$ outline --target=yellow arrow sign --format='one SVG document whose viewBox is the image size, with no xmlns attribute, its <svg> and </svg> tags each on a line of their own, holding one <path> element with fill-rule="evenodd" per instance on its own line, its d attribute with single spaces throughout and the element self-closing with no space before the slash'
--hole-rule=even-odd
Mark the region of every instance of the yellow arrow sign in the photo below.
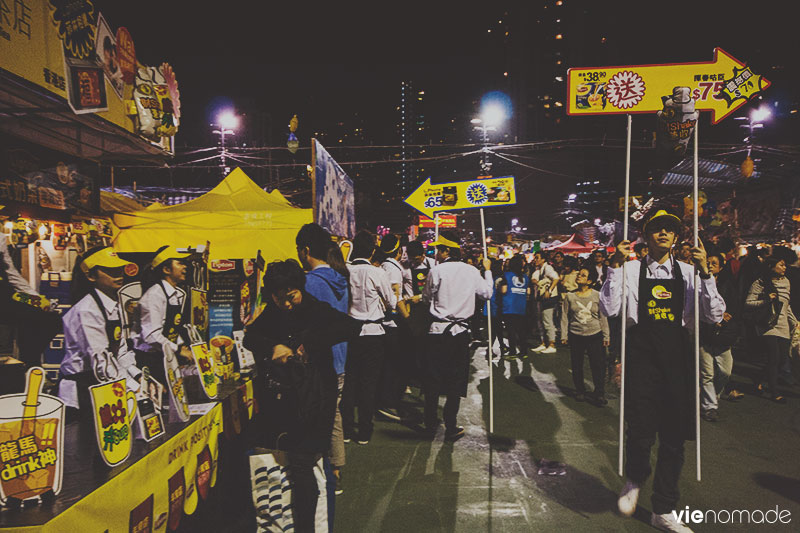
<svg viewBox="0 0 800 533">
<path fill-rule="evenodd" d="M 439 184 L 431 184 L 429 177 L 404 201 L 408 204 L 430 218 L 438 211 L 445 211 L 503 206 L 516 204 L 516 196 L 513 176 L 506 176 L 497 178 L 485 177 L 477 180 Z"/>
<path fill-rule="evenodd" d="M 588 68 L 573 68 L 568 70 L 568 91 L 567 112 L 571 115 L 624 114 L 657 112 L 663 108 L 662 97 L 671 95 L 674 87 L 681 86 L 691 88 L 696 111 L 712 111 L 712 123 L 716 124 L 742 106 L 754 95 L 770 86 L 770 82 L 765 78 L 752 72 L 750 68 L 720 48 L 715 48 L 713 60 L 709 62 Z"/>
</svg>

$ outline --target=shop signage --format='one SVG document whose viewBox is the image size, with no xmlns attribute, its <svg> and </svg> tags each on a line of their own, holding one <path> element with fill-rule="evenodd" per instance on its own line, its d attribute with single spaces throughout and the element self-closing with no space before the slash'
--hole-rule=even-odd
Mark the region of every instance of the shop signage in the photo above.
<svg viewBox="0 0 800 533">
<path fill-rule="evenodd" d="M 439 220 L 439 229 L 457 228 L 457 215 L 451 214 L 439 214 L 434 218 L 430 218 L 426 216 L 419 216 L 419 228 L 435 228 L 437 217 Z"/>
</svg>

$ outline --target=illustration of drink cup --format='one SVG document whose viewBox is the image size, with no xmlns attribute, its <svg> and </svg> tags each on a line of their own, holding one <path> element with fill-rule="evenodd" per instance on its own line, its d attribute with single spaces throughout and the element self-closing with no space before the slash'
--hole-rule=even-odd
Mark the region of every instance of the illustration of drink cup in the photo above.
<svg viewBox="0 0 800 533">
<path fill-rule="evenodd" d="M 5 504 L 9 498 L 25 500 L 37 497 L 49 491 L 56 494 L 60 491 L 63 469 L 62 453 L 63 449 L 64 405 L 58 398 L 41 394 L 44 373 L 41 368 L 35 367 L 28 370 L 26 393 L 0 396 L 0 501 Z"/>
<path fill-rule="evenodd" d="M 131 427 L 137 411 L 137 401 L 134 392 L 127 390 L 125 378 L 123 378 L 118 380 L 104 383 L 89 387 L 91 395 L 97 441 L 101 456 L 108 466 L 115 466 L 124 462 L 130 455 L 133 438 Z"/>
</svg>

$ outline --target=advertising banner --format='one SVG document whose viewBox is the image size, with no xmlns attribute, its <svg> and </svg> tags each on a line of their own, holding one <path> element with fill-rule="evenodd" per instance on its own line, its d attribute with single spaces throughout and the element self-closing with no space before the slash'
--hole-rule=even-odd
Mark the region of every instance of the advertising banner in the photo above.
<svg viewBox="0 0 800 533">
<path fill-rule="evenodd" d="M 429 178 L 414 191 L 405 201 L 409 205 L 430 218 L 435 212 L 441 211 L 516 205 L 515 183 L 513 175 L 495 178 L 483 177 L 476 180 L 437 184 L 432 184 Z"/>
<path fill-rule="evenodd" d="M 171 439 L 82 499 L 40 529 L 43 533 L 70 531 L 107 531 L 111 533 L 122 533 L 152 531 L 173 531 L 178 528 L 183 514 L 194 514 L 200 498 L 204 499 L 216 482 L 218 454 L 218 437 L 223 428 L 222 404 L 217 404 L 210 411 Z"/>
<path fill-rule="evenodd" d="M 743 105 L 756 94 L 770 86 L 770 82 L 762 76 L 755 73 L 745 64 L 719 48 L 714 48 L 714 60 L 705 62 L 607 67 L 573 68 L 568 70 L 567 113 L 573 115 L 655 113 L 663 108 L 663 98 L 669 98 L 675 87 L 688 87 L 697 111 L 712 111 L 712 123 L 716 124 Z"/>
<path fill-rule="evenodd" d="M 436 224 L 436 218 L 439 218 L 439 229 L 457 228 L 457 215 L 451 214 L 441 214 L 434 218 L 430 218 L 426 216 L 419 216 L 419 228 L 435 228 Z"/>
<path fill-rule="evenodd" d="M 334 235 L 340 237 L 352 238 L 355 234 L 355 216 L 354 187 L 351 179 L 318 141 L 314 139 L 312 145 L 312 175 L 314 206 L 314 221 Z"/>
</svg>

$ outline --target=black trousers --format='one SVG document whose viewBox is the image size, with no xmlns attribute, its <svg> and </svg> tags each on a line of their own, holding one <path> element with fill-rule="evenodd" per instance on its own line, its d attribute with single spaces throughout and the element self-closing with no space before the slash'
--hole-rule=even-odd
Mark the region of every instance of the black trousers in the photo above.
<svg viewBox="0 0 800 533">
<path fill-rule="evenodd" d="M 315 529 L 315 522 L 316 508 L 319 496 L 319 490 L 313 469 L 319 456 L 307 453 L 293 453 L 288 454 L 292 485 L 292 500 L 294 525 L 296 533 L 313 533 Z"/>
<path fill-rule="evenodd" d="M 377 401 L 379 406 L 385 408 L 398 408 L 408 379 L 408 359 L 410 355 L 407 349 L 407 341 L 409 337 L 401 333 L 401 325 L 397 327 L 384 327 L 386 332 L 384 336 L 384 356 Z"/>
<path fill-rule="evenodd" d="M 358 337 L 348 343 L 348 352 L 345 370 L 345 379 L 340 407 L 342 418 L 344 439 L 356 438 L 361 441 L 369 441 L 372 435 L 377 389 L 384 357 L 384 335 L 367 335 Z M 356 435 L 355 412 L 358 407 L 358 431 Z"/>
<path fill-rule="evenodd" d="M 508 351 L 504 339 L 504 332 L 503 317 L 493 313 L 491 317 L 492 325 L 492 339 L 490 339 L 490 346 L 492 346 L 497 338 L 500 348 L 500 352 L 502 356 Z M 484 322 L 486 317 L 484 315 Z"/>
<path fill-rule="evenodd" d="M 791 343 L 790 339 L 770 335 L 761 337 L 763 345 L 767 358 L 767 363 L 764 369 L 764 378 L 768 384 L 769 393 L 774 396 L 778 394 L 777 390 L 779 369 L 781 363 L 784 357 L 790 353 L 791 347 Z"/>
<path fill-rule="evenodd" d="M 443 414 L 445 425 L 448 430 L 452 430 L 457 427 L 457 415 L 460 405 L 460 398 L 466 395 L 469 367 L 469 345 L 470 333 L 465 331 L 454 336 L 448 333 L 433 335 L 428 335 L 428 346 L 424 384 L 425 407 L 424 409 L 425 425 L 431 429 L 438 424 L 438 406 L 439 396 L 444 394 L 446 398 Z"/>
<path fill-rule="evenodd" d="M 569 340 L 572 375 L 576 392 L 581 394 L 585 393 L 584 376 L 584 355 L 588 355 L 594 388 L 594 394 L 598 396 L 604 395 L 605 372 L 605 352 L 603 344 L 603 334 L 599 333 L 589 336 L 585 336 L 569 333 Z"/>
<path fill-rule="evenodd" d="M 517 314 L 504 314 L 503 319 L 509 344 L 509 352 L 512 354 L 519 352 L 525 353 L 526 349 L 526 336 L 525 332 L 526 326 L 526 319 L 525 315 Z"/>
<path fill-rule="evenodd" d="M 23 303 L 9 299 L 0 302 L 0 322 L 17 326 L 17 341 L 20 354 L 20 359 L 27 367 L 38 366 L 42 364 L 42 354 L 54 336 L 62 330 L 62 318 L 57 312 L 47 312 Z"/>
<path fill-rule="evenodd" d="M 635 328 L 629 328 L 631 342 L 626 358 L 626 413 L 627 431 L 626 458 L 627 478 L 642 485 L 651 475 L 651 449 L 657 437 L 659 441 L 655 474 L 653 485 L 652 508 L 656 514 L 664 514 L 676 509 L 679 498 L 679 480 L 684 460 L 684 443 L 689 433 L 690 416 L 692 407 L 689 372 L 690 346 L 688 335 L 682 329 L 675 333 L 684 337 L 672 344 L 678 349 L 674 352 L 661 349 L 653 344 L 664 339 L 647 339 L 631 333 Z"/>
</svg>

